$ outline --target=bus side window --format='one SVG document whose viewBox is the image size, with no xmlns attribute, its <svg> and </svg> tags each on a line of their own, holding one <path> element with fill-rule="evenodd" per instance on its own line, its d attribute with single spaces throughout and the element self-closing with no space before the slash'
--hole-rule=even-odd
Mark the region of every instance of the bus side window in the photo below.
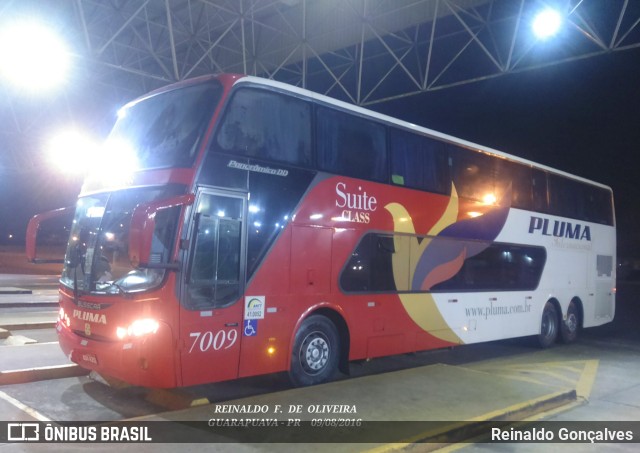
<svg viewBox="0 0 640 453">
<path fill-rule="evenodd" d="M 493 243 L 484 250 L 476 255 L 467 258 L 458 273 L 451 278 L 433 286 L 431 290 L 435 292 L 470 291 L 528 291 L 537 289 L 546 261 L 546 251 L 543 247 Z"/>
<path fill-rule="evenodd" d="M 511 206 L 517 208 L 529 210 L 533 208 L 533 193 L 531 169 L 530 167 L 510 161 L 501 160 L 497 162 L 497 179 L 501 180 L 503 185 L 508 188 L 510 184 L 511 190 Z"/>
<path fill-rule="evenodd" d="M 219 131 L 214 142 L 214 149 L 222 152 L 238 154 L 243 156 L 290 163 L 307 167 L 311 165 L 311 105 L 306 101 L 274 92 L 252 89 L 241 89 L 234 94 L 224 114 Z"/>
<path fill-rule="evenodd" d="M 532 198 L 532 204 L 530 208 L 531 209 L 538 212 L 548 212 L 548 197 L 546 173 L 540 170 L 532 169 L 531 174 Z"/>
<path fill-rule="evenodd" d="M 449 170 L 446 151 L 444 143 L 429 137 L 419 135 L 396 129 L 390 129 L 389 138 L 391 157 L 391 179 L 393 184 L 444 194 L 448 194 L 450 188 L 449 177 Z"/>
<path fill-rule="evenodd" d="M 613 217 L 612 198 L 611 193 L 607 190 L 602 188 L 584 185 L 584 188 L 588 211 L 586 215 L 586 220 L 607 225 L 613 225 Z"/>
<path fill-rule="evenodd" d="M 578 219 L 586 219 L 587 206 L 586 205 L 585 188 L 580 182 L 555 174 L 548 174 L 549 194 L 549 209 L 551 214 Z"/>
<path fill-rule="evenodd" d="M 396 253 L 394 236 L 388 234 L 370 233 L 364 236 L 353 252 L 350 259 L 340 275 L 340 284 L 345 292 L 396 292 L 392 262 L 392 257 Z M 408 288 L 401 288 L 398 290 L 405 290 Z"/>
<path fill-rule="evenodd" d="M 549 212 L 552 214 L 608 225 L 613 225 L 613 210 L 611 193 L 606 189 L 586 184 L 582 182 L 559 175 L 553 174 L 549 174 Z"/>
<path fill-rule="evenodd" d="M 460 147 L 454 145 L 450 145 L 450 151 L 452 158 L 452 177 L 460 198 L 464 198 L 478 203 L 491 204 L 502 200 L 508 187 L 506 182 L 498 179 L 495 158 Z"/>
<path fill-rule="evenodd" d="M 317 116 L 317 147 L 319 167 L 323 170 L 352 177 L 380 181 L 385 181 L 387 176 L 385 134 L 385 127 L 358 117 L 334 110 L 320 107 Z"/>
</svg>

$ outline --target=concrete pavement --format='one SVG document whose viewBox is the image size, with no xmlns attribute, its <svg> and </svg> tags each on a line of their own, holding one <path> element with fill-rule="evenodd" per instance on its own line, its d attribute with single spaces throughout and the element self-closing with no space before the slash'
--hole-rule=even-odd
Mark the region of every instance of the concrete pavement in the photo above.
<svg viewBox="0 0 640 453">
<path fill-rule="evenodd" d="M 49 289 L 35 290 L 24 290 L 29 292 L 11 292 L 14 290 L 4 287 L 0 287 L 0 340 L 8 336 L 7 331 L 16 330 L 22 330 L 30 328 L 41 328 L 54 327 L 56 319 L 55 312 L 57 312 L 58 302 L 58 291 Z"/>
<path fill-rule="evenodd" d="M 441 425 L 436 429 L 407 433 L 408 437 L 400 440 L 415 442 L 436 438 L 448 439 L 474 434 L 468 428 L 481 421 L 522 419 L 543 411 L 576 401 L 576 389 L 564 382 L 553 385 L 510 379 L 499 375 L 458 366 L 438 364 L 394 372 L 338 381 L 311 388 L 291 389 L 223 403 L 237 405 L 261 405 L 269 408 L 299 406 L 306 408 L 329 404 L 353 406 L 357 413 L 357 418 L 369 421 L 466 421 Z M 0 386 L 88 374 L 85 370 L 70 362 L 56 343 L 32 344 L 15 344 L 9 341 L 23 329 L 36 327 L 53 328 L 56 316 L 57 290 L 32 290 L 31 295 L 0 288 L 0 324 L 9 334 L 5 340 L 0 340 Z M 171 402 L 164 407 L 180 406 L 189 408 L 143 418 L 147 420 L 208 420 L 216 406 L 188 395 L 187 391 L 171 392 L 159 391 L 151 393 L 155 403 Z M 308 411 L 295 415 L 302 420 L 309 420 L 318 416 Z M 49 311 L 18 311 L 35 307 L 50 307 Z M 189 407 L 196 400 L 200 405 Z M 292 417 L 288 412 L 281 417 Z"/>
<path fill-rule="evenodd" d="M 56 343 L 41 344 L 32 342 L 20 333 L 28 329 L 54 329 L 57 315 L 58 297 L 58 289 L 41 289 L 55 284 L 58 276 L 3 275 L 0 279 L 0 285 L 8 280 L 12 282 L 24 283 L 29 287 L 0 286 L 0 385 L 5 385 L 75 376 L 87 374 L 86 370 L 70 362 Z"/>
</svg>

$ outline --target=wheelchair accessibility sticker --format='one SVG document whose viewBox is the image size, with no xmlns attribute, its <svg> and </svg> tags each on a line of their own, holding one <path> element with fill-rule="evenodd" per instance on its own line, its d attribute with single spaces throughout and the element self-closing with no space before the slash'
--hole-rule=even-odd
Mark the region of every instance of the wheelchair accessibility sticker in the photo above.
<svg viewBox="0 0 640 453">
<path fill-rule="evenodd" d="M 248 319 L 244 321 L 244 336 L 248 336 L 248 337 L 257 335 L 257 331 L 258 321 L 257 319 Z"/>
</svg>

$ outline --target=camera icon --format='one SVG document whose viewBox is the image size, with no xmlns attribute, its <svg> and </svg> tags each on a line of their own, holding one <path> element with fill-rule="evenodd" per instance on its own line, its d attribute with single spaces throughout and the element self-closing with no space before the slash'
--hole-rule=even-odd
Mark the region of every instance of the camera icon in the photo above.
<svg viewBox="0 0 640 453">
<path fill-rule="evenodd" d="M 13 442 L 18 441 L 39 441 L 39 435 L 40 425 L 37 423 L 8 423 L 7 441 Z"/>
</svg>

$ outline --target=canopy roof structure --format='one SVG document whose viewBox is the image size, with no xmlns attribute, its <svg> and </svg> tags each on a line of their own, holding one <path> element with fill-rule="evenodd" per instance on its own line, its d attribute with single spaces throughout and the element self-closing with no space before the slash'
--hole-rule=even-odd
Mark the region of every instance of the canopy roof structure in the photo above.
<svg viewBox="0 0 640 453">
<path fill-rule="evenodd" d="M 157 87 L 199 75 L 220 72 L 244 73 L 282 81 L 363 106 L 562 63 L 640 47 L 640 2 L 625 0 L 206 0 L 7 0 L 0 7 L 0 27 L 20 19 L 36 18 L 57 32 L 71 49 L 72 69 L 64 86 L 47 96 L 28 96 L 4 83 L 0 89 L 0 173 L 21 171 L 38 165 L 42 137 L 55 126 L 73 123 L 96 129 L 104 126 L 122 103 Z M 551 39 L 542 40 L 533 35 L 530 23 L 541 9 L 555 7 L 564 19 L 560 32 Z"/>
</svg>

